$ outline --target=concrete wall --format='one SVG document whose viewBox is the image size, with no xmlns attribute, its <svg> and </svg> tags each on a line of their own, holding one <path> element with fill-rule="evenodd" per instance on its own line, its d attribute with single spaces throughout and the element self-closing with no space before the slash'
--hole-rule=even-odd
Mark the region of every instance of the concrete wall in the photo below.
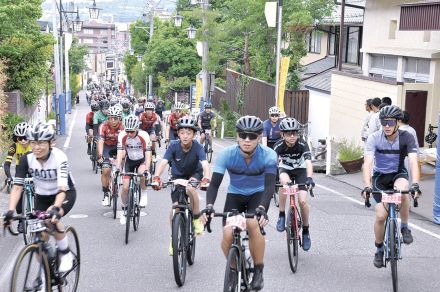
<svg viewBox="0 0 440 292">
<path fill-rule="evenodd" d="M 301 65 L 306 65 L 316 61 L 324 58 L 327 56 L 328 46 L 328 34 L 323 32 L 321 32 L 321 52 L 319 53 L 309 53 L 304 57 L 300 60 Z"/>
<path fill-rule="evenodd" d="M 440 31 L 433 31 L 429 32 L 430 36 L 430 42 L 424 42 L 424 36 L 425 32 L 421 31 L 399 31 L 398 28 L 400 20 L 400 5 L 406 3 L 421 2 L 418 0 L 368 0 L 366 3 L 366 7 L 364 19 L 364 26 L 363 43 L 365 48 L 376 47 L 404 48 L 413 49 L 439 49 L 440 43 Z M 390 39 L 389 36 L 391 21 L 397 21 L 397 30 L 395 35 L 395 39 Z"/>
<path fill-rule="evenodd" d="M 360 143 L 361 141 L 360 133 L 363 122 L 367 114 L 364 106 L 366 98 L 381 97 L 388 96 L 392 98 L 394 104 L 401 106 L 402 101 L 401 97 L 402 93 L 402 85 L 393 85 L 341 75 L 333 73 L 331 85 L 331 96 L 329 124 L 329 136 L 338 140 L 342 138 L 353 139 Z"/>
<path fill-rule="evenodd" d="M 309 137 L 311 138 L 312 144 L 316 146 L 318 139 L 326 139 L 329 135 L 329 125 L 328 121 L 330 116 L 330 94 L 323 93 L 318 91 L 309 90 L 309 117 L 308 119 L 310 123 L 309 128 Z"/>
</svg>

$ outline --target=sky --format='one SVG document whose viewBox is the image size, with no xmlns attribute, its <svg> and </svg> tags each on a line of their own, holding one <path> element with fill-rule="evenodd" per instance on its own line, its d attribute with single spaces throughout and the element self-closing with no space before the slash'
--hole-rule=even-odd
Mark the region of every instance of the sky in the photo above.
<svg viewBox="0 0 440 292">
<path fill-rule="evenodd" d="M 96 0 L 97 7 L 104 9 L 99 13 L 106 14 L 113 14 L 114 22 L 121 22 L 125 23 L 129 22 L 133 22 L 139 19 L 146 10 L 146 6 L 149 1 L 145 0 Z M 62 0 L 64 9 L 68 10 L 72 10 L 72 2 L 74 5 L 74 10 L 79 6 L 80 16 L 82 20 L 89 20 L 89 13 L 87 7 L 92 6 L 94 0 Z M 50 21 L 53 13 L 53 4 L 54 0 L 45 0 L 42 5 L 43 11 L 43 15 L 42 19 Z M 172 11 L 175 6 L 175 0 L 154 0 L 158 7 L 167 9 Z M 60 0 L 56 0 L 58 4 Z"/>
</svg>

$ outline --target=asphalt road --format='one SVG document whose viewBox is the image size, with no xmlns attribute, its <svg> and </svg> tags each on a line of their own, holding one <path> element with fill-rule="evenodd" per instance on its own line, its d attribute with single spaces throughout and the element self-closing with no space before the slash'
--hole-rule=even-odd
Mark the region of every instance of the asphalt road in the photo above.
<svg viewBox="0 0 440 292">
<path fill-rule="evenodd" d="M 175 284 L 172 267 L 172 259 L 168 254 L 170 231 L 168 220 L 171 203 L 170 190 L 149 191 L 149 204 L 143 211 L 147 214 L 141 218 L 139 231 L 131 232 L 128 246 L 124 242 L 125 226 L 107 216 L 111 210 L 100 205 L 102 196 L 99 176 L 92 172 L 84 140 L 84 120 L 88 109 L 83 99 L 78 107 L 70 143 L 66 149 L 78 194 L 76 205 L 64 221 L 77 229 L 81 245 L 81 275 L 78 292 L 123 291 L 137 292 L 148 291 L 222 291 L 225 261 L 220 249 L 221 231 L 220 219 L 212 222 L 213 233 L 198 237 L 195 264 L 187 269 L 186 283 L 181 289 Z M 315 198 L 310 198 L 311 212 L 310 227 L 312 246 L 309 252 L 300 251 L 298 271 L 294 275 L 290 270 L 287 255 L 285 235 L 276 231 L 275 226 L 278 212 L 272 203 L 269 213 L 270 222 L 267 228 L 264 277 L 265 281 L 265 291 L 359 291 L 392 291 L 390 269 L 376 269 L 373 265 L 374 246 L 373 227 L 374 219 L 372 210 L 362 207 L 357 189 L 322 175 L 316 175 Z M 440 261 L 440 227 L 432 225 L 426 218 L 412 216 L 414 243 L 409 246 L 403 246 L 403 260 L 399 261 L 399 282 L 401 291 L 440 291 L 439 265 Z M 0 239 L 0 291 L 6 291 L 16 253 L 22 246 L 21 240 L 7 236 Z M 223 208 L 228 181 L 225 175 L 215 207 L 218 211 Z M 234 144 L 234 141 L 215 139 L 213 162 L 217 154 L 224 147 Z M 205 204 L 205 193 L 200 192 L 203 207 Z M 57 145 L 62 148 L 65 138 Z"/>
</svg>

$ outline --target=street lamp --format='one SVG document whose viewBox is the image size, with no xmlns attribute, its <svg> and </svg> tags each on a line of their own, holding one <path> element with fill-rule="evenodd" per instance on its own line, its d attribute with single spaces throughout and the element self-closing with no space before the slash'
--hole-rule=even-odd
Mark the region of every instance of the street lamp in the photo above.
<svg viewBox="0 0 440 292">
<path fill-rule="evenodd" d="M 177 15 L 173 17 L 174 19 L 175 28 L 176 27 L 181 27 L 182 25 L 183 16 L 182 16 L 178 14 L 175 14 Z"/>
<path fill-rule="evenodd" d="M 92 7 L 87 8 L 89 9 L 90 17 L 92 19 L 98 19 L 100 10 L 103 10 L 99 8 L 96 5 L 96 4 L 95 0 L 93 0 L 93 4 Z"/>
<path fill-rule="evenodd" d="M 191 24 L 189 28 L 187 30 L 187 34 L 189 39 L 194 39 L 196 35 L 196 30 L 192 24 Z"/>
<path fill-rule="evenodd" d="M 83 22 L 80 18 L 79 15 L 79 9 L 77 6 L 77 14 L 76 18 L 73 22 L 73 30 L 76 32 L 80 32 L 82 30 Z"/>
</svg>

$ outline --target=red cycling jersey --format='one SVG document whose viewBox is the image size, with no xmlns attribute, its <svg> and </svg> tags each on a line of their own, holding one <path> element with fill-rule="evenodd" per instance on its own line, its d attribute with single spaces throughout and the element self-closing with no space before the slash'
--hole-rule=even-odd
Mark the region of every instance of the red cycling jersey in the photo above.
<svg viewBox="0 0 440 292">
<path fill-rule="evenodd" d="M 139 118 L 141 122 L 140 128 L 143 130 L 147 130 L 152 128 L 155 123 L 157 122 L 158 118 L 158 116 L 154 113 L 149 117 L 147 117 L 146 112 L 142 112 Z"/>
<path fill-rule="evenodd" d="M 92 127 L 93 127 L 93 122 L 94 112 L 89 112 L 86 116 L 86 125 L 88 125 Z"/>
<path fill-rule="evenodd" d="M 174 112 L 175 113 L 170 114 L 168 121 L 170 125 L 171 129 L 177 129 L 178 120 L 184 115 L 182 113 L 178 113 Z"/>
<path fill-rule="evenodd" d="M 117 126 L 113 128 L 113 126 L 112 128 L 107 120 L 100 125 L 99 130 L 99 134 L 100 138 L 104 140 L 104 144 L 108 145 L 109 146 L 116 146 L 118 141 L 118 136 L 120 132 L 124 130 L 124 128 L 121 122 L 119 122 Z"/>
</svg>

